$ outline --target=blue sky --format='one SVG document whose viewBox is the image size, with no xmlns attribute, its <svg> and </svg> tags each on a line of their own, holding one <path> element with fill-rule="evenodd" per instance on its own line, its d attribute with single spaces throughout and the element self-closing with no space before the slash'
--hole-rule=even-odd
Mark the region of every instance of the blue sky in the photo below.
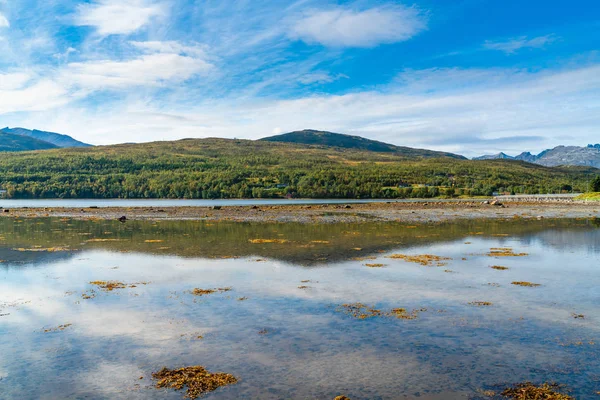
<svg viewBox="0 0 600 400">
<path fill-rule="evenodd" d="M 510 154 L 528 150 L 535 152 L 560 144 L 581 145 L 600 142 L 600 9 L 599 1 L 425 0 L 410 2 L 386 1 L 288 1 L 92 0 L 0 0 L 0 124 L 61 132 L 95 144 L 178 139 L 188 137 L 219 137 L 258 138 L 277 133 L 309 128 L 354 134 L 402 145 L 437 149 L 472 155 L 504 151 Z"/>
</svg>

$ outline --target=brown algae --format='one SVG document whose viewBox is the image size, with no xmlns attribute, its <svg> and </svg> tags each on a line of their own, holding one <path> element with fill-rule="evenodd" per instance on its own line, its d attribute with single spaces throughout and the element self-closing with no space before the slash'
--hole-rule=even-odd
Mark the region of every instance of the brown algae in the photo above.
<svg viewBox="0 0 600 400">
<path fill-rule="evenodd" d="M 201 366 L 193 366 L 172 370 L 165 368 L 151 375 L 157 381 L 156 388 L 169 388 L 177 390 L 181 390 L 187 386 L 187 391 L 184 398 L 195 399 L 209 392 L 214 391 L 219 388 L 227 385 L 236 384 L 238 380 L 233 375 L 225 373 L 211 373 Z"/>
<path fill-rule="evenodd" d="M 344 304 L 338 307 L 337 311 L 342 312 L 348 315 L 358 319 L 364 319 L 381 316 L 384 314 L 379 310 L 361 303 L 350 303 L 348 304 Z"/>
<path fill-rule="evenodd" d="M 517 281 L 510 283 L 513 285 L 525 287 L 540 287 L 541 285 L 542 284 L 538 284 L 524 281 Z"/>
<path fill-rule="evenodd" d="M 369 263 L 364 265 L 367 267 L 372 268 L 382 268 L 386 266 L 385 264 L 375 263 Z"/>
<path fill-rule="evenodd" d="M 24 252 L 62 252 L 75 251 L 67 247 L 54 247 L 46 248 L 38 247 L 34 247 L 32 248 L 16 248 L 12 249 L 15 251 Z"/>
<path fill-rule="evenodd" d="M 527 253 L 515 253 L 512 248 L 491 248 L 489 253 L 487 253 L 488 256 L 493 257 L 522 257 L 530 255 Z"/>
<path fill-rule="evenodd" d="M 443 266 L 447 264 L 442 261 L 451 260 L 451 258 L 432 255 L 427 254 L 423 255 L 410 255 L 398 254 L 394 254 L 387 257 L 393 259 L 401 259 L 407 262 L 416 263 L 425 266 L 431 266 L 435 264 L 438 266 Z"/>
<path fill-rule="evenodd" d="M 409 320 L 413 320 L 418 318 L 418 314 L 421 312 L 427 311 L 427 309 L 425 308 L 414 310 L 413 309 L 410 313 L 404 308 L 396 308 L 391 310 L 391 312 L 387 315 L 395 317 L 399 319 Z"/>
<path fill-rule="evenodd" d="M 539 386 L 534 385 L 530 382 L 523 382 L 525 383 L 520 383 L 511 388 L 508 388 L 502 391 L 501 395 L 507 398 L 518 400 L 574 400 L 574 398 L 568 395 L 559 392 L 560 385 L 552 383 L 545 383 Z"/>
<path fill-rule="evenodd" d="M 112 291 L 116 289 L 124 289 L 130 287 L 136 287 L 133 285 L 128 285 L 124 283 L 117 281 L 91 281 L 90 284 L 98 287 L 106 291 Z"/>
<path fill-rule="evenodd" d="M 415 309 L 409 312 L 406 308 L 396 308 L 392 309 L 388 312 L 383 312 L 382 310 L 360 303 L 352 303 L 350 304 L 344 304 L 338 307 L 336 311 L 344 313 L 358 319 L 365 319 L 375 317 L 393 317 L 406 320 L 413 320 L 418 318 L 419 313 L 429 311 L 425 308 Z"/>
<path fill-rule="evenodd" d="M 69 324 L 60 325 L 57 327 L 45 329 L 44 328 L 43 332 L 46 333 L 58 332 L 63 331 L 73 325 L 69 323 Z"/>
<path fill-rule="evenodd" d="M 467 304 L 480 307 L 491 306 L 493 305 L 493 303 L 486 301 L 472 301 L 474 302 L 470 302 Z"/>
<path fill-rule="evenodd" d="M 227 287 L 225 288 L 205 289 L 196 288 L 191 291 L 192 294 L 196 296 L 200 296 L 213 294 L 218 292 L 221 293 L 228 292 L 232 290 L 232 288 L 231 287 Z"/>
<path fill-rule="evenodd" d="M 253 244 L 257 244 L 274 243 L 280 244 L 287 243 L 288 241 L 284 239 L 250 239 L 249 242 Z"/>
</svg>

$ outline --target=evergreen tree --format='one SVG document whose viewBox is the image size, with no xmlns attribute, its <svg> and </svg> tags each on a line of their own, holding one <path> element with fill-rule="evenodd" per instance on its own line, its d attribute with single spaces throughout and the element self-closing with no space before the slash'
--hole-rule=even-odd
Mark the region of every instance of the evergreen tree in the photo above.
<svg viewBox="0 0 600 400">
<path fill-rule="evenodd" d="M 590 191 L 593 192 L 600 192 L 600 176 L 596 176 L 592 181 L 590 184 Z"/>
</svg>

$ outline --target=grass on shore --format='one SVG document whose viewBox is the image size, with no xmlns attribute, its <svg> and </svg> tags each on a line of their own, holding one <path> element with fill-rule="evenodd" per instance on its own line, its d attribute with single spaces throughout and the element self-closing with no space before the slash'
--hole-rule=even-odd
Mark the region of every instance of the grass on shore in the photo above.
<svg viewBox="0 0 600 400">
<path fill-rule="evenodd" d="M 597 192 L 593 193 L 588 193 L 582 194 L 576 197 L 575 200 L 588 201 L 600 201 L 600 192 Z"/>
</svg>

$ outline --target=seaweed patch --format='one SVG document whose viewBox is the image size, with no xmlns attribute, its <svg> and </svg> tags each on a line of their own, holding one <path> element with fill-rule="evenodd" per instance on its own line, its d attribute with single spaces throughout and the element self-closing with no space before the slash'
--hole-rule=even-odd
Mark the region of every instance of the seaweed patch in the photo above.
<svg viewBox="0 0 600 400">
<path fill-rule="evenodd" d="M 516 384 L 514 387 L 508 388 L 501 392 L 502 396 L 512 399 L 519 400 L 573 400 L 575 398 L 560 392 L 561 386 L 554 383 L 545 383 L 539 386 L 537 386 L 530 382 Z"/>
<path fill-rule="evenodd" d="M 540 287 L 541 285 L 542 284 L 538 284 L 524 281 L 517 281 L 510 283 L 513 285 L 525 287 Z"/>
<path fill-rule="evenodd" d="M 384 314 L 379 310 L 361 303 L 351 303 L 349 304 L 344 304 L 338 307 L 337 311 L 342 312 L 355 318 L 360 319 L 364 319 L 381 316 Z"/>
<path fill-rule="evenodd" d="M 196 288 L 191 291 L 192 294 L 196 296 L 201 296 L 213 294 L 219 292 L 217 293 L 222 293 L 231 291 L 233 289 L 230 287 L 224 287 L 226 288 L 205 289 Z"/>
<path fill-rule="evenodd" d="M 135 288 L 139 285 L 145 285 L 149 283 L 145 282 L 128 284 L 118 281 L 91 281 L 90 284 L 96 286 L 101 289 L 108 292 L 118 289 Z"/>
<path fill-rule="evenodd" d="M 491 248 L 489 253 L 487 253 L 488 256 L 493 257 L 522 257 L 530 255 L 527 253 L 515 253 L 512 248 Z"/>
<path fill-rule="evenodd" d="M 493 303 L 486 301 L 474 301 L 467 304 L 480 307 L 492 306 L 493 304 Z"/>
<path fill-rule="evenodd" d="M 176 390 L 181 390 L 185 387 L 187 387 L 185 398 L 194 399 L 198 398 L 206 393 L 214 391 L 223 386 L 229 385 L 237 383 L 237 378 L 230 374 L 220 372 L 218 373 L 211 373 L 201 366 L 193 366 L 172 370 L 165 368 L 152 374 L 153 379 L 157 380 L 156 388 L 170 388 Z"/>
<path fill-rule="evenodd" d="M 48 328 L 43 330 L 44 333 L 48 333 L 57 332 L 63 331 L 73 325 L 69 323 L 67 324 L 57 326 L 59 327 Z"/>
<path fill-rule="evenodd" d="M 285 239 L 250 239 L 249 242 L 253 244 L 276 243 L 279 244 L 287 243 L 289 241 Z"/>
<path fill-rule="evenodd" d="M 13 248 L 14 251 L 25 252 L 64 252 L 73 251 L 75 250 L 68 248 L 70 247 L 54 247 L 46 248 L 38 247 L 35 247 L 31 248 Z"/>
<path fill-rule="evenodd" d="M 391 312 L 387 315 L 395 317 L 399 319 L 412 320 L 417 319 L 420 312 L 424 312 L 428 310 L 425 308 L 417 309 L 410 312 L 409 312 L 404 308 L 396 308 L 391 310 Z"/>
<path fill-rule="evenodd" d="M 439 256 L 426 254 L 424 255 L 410 255 L 398 254 L 394 254 L 387 257 L 393 259 L 401 259 L 407 262 L 416 263 L 425 266 L 431 266 L 435 264 L 440 267 L 448 264 L 443 261 L 452 260 L 448 257 L 443 257 Z"/>
</svg>

